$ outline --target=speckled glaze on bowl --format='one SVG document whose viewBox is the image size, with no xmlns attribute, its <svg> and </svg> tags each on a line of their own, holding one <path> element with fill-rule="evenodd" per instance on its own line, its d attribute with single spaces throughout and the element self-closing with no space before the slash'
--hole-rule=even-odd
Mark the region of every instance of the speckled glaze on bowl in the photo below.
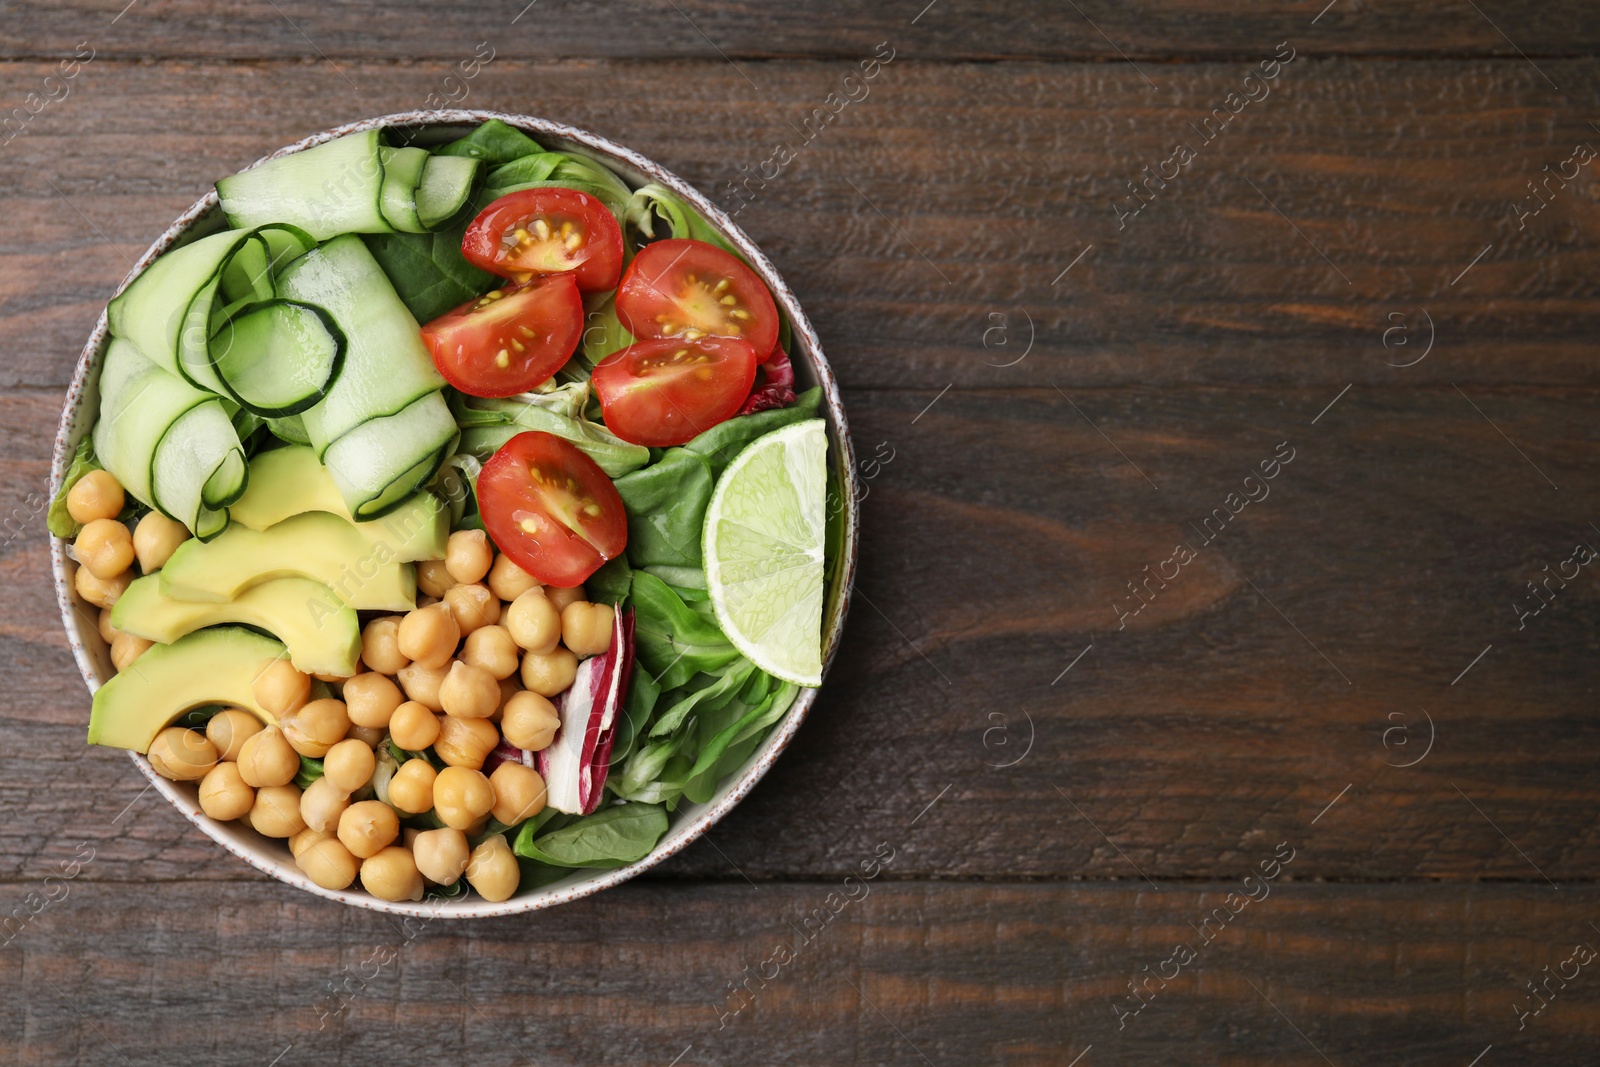
<svg viewBox="0 0 1600 1067">
<path fill-rule="evenodd" d="M 830 443 L 830 456 L 844 528 L 843 553 L 834 569 L 823 618 L 824 671 L 831 663 L 840 641 L 856 568 L 858 519 L 855 463 L 838 386 L 810 322 L 774 266 L 726 214 L 686 182 L 642 155 L 586 131 L 538 118 L 478 110 L 412 111 L 360 121 L 318 133 L 272 154 L 271 158 L 296 152 L 346 134 L 378 127 L 409 130 L 416 145 L 439 143 L 460 136 L 484 120 L 499 119 L 527 133 L 546 147 L 578 150 L 604 162 L 635 187 L 651 181 L 665 185 L 697 209 L 745 257 L 766 282 L 793 326 L 793 353 L 798 388 L 821 385 Z M 155 774 L 144 757 L 130 753 L 135 764 L 155 789 L 220 846 L 268 875 L 307 892 L 350 905 L 421 918 L 475 918 L 531 912 L 584 897 L 624 881 L 680 851 L 732 809 L 754 787 L 793 738 L 815 700 L 817 690 L 803 690 L 783 722 L 706 804 L 680 805 L 658 847 L 646 859 L 618 869 L 577 872 L 557 882 L 494 904 L 474 896 L 459 900 L 389 903 L 358 890 L 330 891 L 312 884 L 294 865 L 283 841 L 266 839 L 238 823 L 216 823 L 199 810 L 196 783 L 174 783 Z M 97 630 L 97 611 L 74 596 L 65 541 L 51 537 L 51 560 L 58 601 L 73 654 L 91 694 L 113 675 L 108 648 Z M 92 425 L 97 411 L 99 365 L 109 331 L 104 311 L 83 350 L 65 402 L 52 459 L 52 495 L 59 485 L 75 448 Z M 164 251 L 224 226 L 214 191 L 185 211 L 140 258 L 122 287 Z"/>
</svg>

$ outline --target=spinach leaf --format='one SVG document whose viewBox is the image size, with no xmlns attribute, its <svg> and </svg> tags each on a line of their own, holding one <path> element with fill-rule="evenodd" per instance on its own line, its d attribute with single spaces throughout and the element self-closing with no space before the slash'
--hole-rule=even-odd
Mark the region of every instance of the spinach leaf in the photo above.
<svg viewBox="0 0 1600 1067">
<path fill-rule="evenodd" d="M 622 717 L 617 724 L 610 765 L 614 768 L 632 754 L 638 739 L 642 737 L 660 694 L 660 689 L 648 673 L 642 670 L 634 670 L 632 674 L 622 711 Z"/>
<path fill-rule="evenodd" d="M 743 448 L 759 437 L 796 422 L 815 417 L 821 401 L 821 387 L 814 387 L 799 396 L 793 405 L 732 418 L 709 429 L 682 446 L 686 450 L 704 456 L 714 475 L 719 475 Z"/>
<path fill-rule="evenodd" d="M 631 592 L 635 614 L 635 643 L 638 660 L 664 692 L 679 688 L 699 672 L 713 673 L 741 657 L 716 625 L 688 606 L 662 580 L 642 571 L 634 571 Z"/>
<path fill-rule="evenodd" d="M 496 168 L 489 173 L 475 206 L 480 210 L 499 197 L 528 188 L 556 187 L 574 189 L 595 197 L 620 219 L 631 193 L 627 185 L 603 165 L 579 153 L 568 150 L 560 152 L 545 153 L 526 159 L 520 159 Z M 539 178 L 524 177 L 532 174 L 545 174 Z M 546 173 L 546 163 L 552 164 Z"/>
<path fill-rule="evenodd" d="M 549 179 L 556 168 L 566 157 L 557 152 L 534 152 L 506 162 L 493 168 L 485 179 L 484 197 L 491 201 L 501 195 L 498 190 Z"/>
<path fill-rule="evenodd" d="M 419 234 L 405 233 L 363 235 L 363 240 L 405 304 L 419 323 L 425 323 L 490 289 L 498 279 L 467 262 L 461 252 L 465 222 L 436 232 Z"/>
<path fill-rule="evenodd" d="M 602 566 L 583 584 L 591 602 L 611 604 L 615 608 L 626 598 L 631 587 L 631 571 L 626 556 L 618 556 Z"/>
<path fill-rule="evenodd" d="M 504 164 L 520 157 L 543 152 L 541 147 L 526 135 L 500 120 L 492 119 L 485 122 L 466 136 L 433 150 L 436 155 L 464 156 L 483 160 L 491 165 Z"/>
<path fill-rule="evenodd" d="M 706 580 L 703 569 L 668 565 L 651 565 L 644 569 L 666 583 L 686 602 L 699 602 L 708 599 Z"/>
<path fill-rule="evenodd" d="M 612 868 L 634 862 L 648 855 L 669 827 L 665 810 L 659 806 L 629 803 L 603 809 L 574 821 L 561 829 L 540 834 L 527 826 L 519 833 L 513 850 L 522 857 L 557 867 Z"/>
<path fill-rule="evenodd" d="M 699 569 L 702 564 L 702 542 L 704 518 L 716 480 L 706 458 L 682 448 L 667 449 L 660 461 L 615 480 L 628 514 L 628 557 L 635 567 L 662 565 Z"/>
<path fill-rule="evenodd" d="M 86 434 L 75 451 L 60 487 L 47 512 L 47 524 L 50 534 L 67 539 L 76 537 L 82 525 L 72 518 L 66 503 L 68 494 L 73 486 L 84 476 L 94 470 L 101 469 L 94 453 L 91 437 Z"/>
</svg>

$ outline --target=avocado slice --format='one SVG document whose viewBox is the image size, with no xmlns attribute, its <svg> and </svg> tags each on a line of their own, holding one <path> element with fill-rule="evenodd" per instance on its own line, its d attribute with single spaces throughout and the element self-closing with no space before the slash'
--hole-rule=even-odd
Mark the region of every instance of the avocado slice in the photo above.
<svg viewBox="0 0 1600 1067">
<path fill-rule="evenodd" d="M 230 518 L 254 530 L 264 530 L 288 518 L 308 512 L 326 512 L 354 522 L 331 472 L 318 460 L 312 447 L 289 446 L 260 453 L 250 461 L 248 486 L 244 494 L 230 507 Z M 395 546 L 397 560 L 402 562 L 441 558 L 448 531 L 448 511 L 442 500 L 425 490 L 412 495 L 381 520 L 374 520 L 371 526 Z"/>
<path fill-rule="evenodd" d="M 415 569 L 410 563 L 398 562 L 396 545 L 374 535 L 382 522 L 356 524 L 325 512 L 310 512 L 284 520 L 260 532 L 235 522 L 209 543 L 192 539 L 181 544 L 158 573 L 161 593 L 177 599 L 221 603 L 233 600 L 244 590 L 271 580 L 289 577 L 309 578 L 330 588 L 347 606 L 360 610 L 408 611 L 415 607 Z"/>
<path fill-rule="evenodd" d="M 348 606 L 323 583 L 300 577 L 278 578 L 250 587 L 226 603 L 187 601 L 162 594 L 159 575 L 153 574 L 133 581 L 113 608 L 111 620 L 116 629 L 167 645 L 194 631 L 219 624 L 238 623 L 265 630 L 283 642 L 294 667 L 304 673 L 345 676 L 356 673 L 361 645 L 357 612 Z"/>
<path fill-rule="evenodd" d="M 252 683 L 267 664 L 286 655 L 283 643 L 241 627 L 219 627 L 196 631 L 170 644 L 153 646 L 130 665 L 99 688 L 94 695 L 88 733 L 88 743 L 146 752 L 158 733 L 186 711 L 206 704 L 221 704 L 244 709 L 269 724 L 276 720 L 256 703 Z"/>
</svg>

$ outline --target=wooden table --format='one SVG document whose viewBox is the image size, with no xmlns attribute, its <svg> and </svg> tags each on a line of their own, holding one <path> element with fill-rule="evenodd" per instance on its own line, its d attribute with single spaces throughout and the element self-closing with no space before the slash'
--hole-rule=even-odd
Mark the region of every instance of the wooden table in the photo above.
<svg viewBox="0 0 1600 1067">
<path fill-rule="evenodd" d="M 0 107 L 54 95 L 0 149 L 1 431 L 8 605 L 0 625 L 0 913 L 46 904 L 0 950 L 0 1061 L 29 1064 L 1365 1064 L 1592 1064 L 1600 1047 L 1600 840 L 1599 587 L 1578 544 L 1600 546 L 1599 185 L 1591 145 L 1600 145 L 1600 17 L 1578 0 L 1523 9 L 1504 0 L 1235 4 L 714 2 L 357 4 L 43 0 L 0 4 Z M 82 744 L 88 702 L 67 652 L 49 585 L 40 509 L 59 403 L 84 336 L 132 258 L 213 180 L 294 139 L 345 120 L 452 101 L 542 115 L 600 132 L 665 163 L 732 209 L 798 290 L 840 375 L 867 483 L 859 590 L 844 650 L 800 739 L 750 798 L 705 841 L 628 886 L 531 918 L 413 928 L 296 893 L 214 847 L 151 793 L 122 755 Z M 459 63 L 494 53 L 464 82 Z"/>
</svg>

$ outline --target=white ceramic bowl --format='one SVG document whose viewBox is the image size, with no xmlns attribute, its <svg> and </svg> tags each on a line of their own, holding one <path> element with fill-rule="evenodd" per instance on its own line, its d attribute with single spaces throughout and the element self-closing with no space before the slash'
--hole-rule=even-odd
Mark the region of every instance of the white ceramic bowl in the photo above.
<svg viewBox="0 0 1600 1067">
<path fill-rule="evenodd" d="M 476 110 L 415 111 L 364 120 L 315 134 L 274 153 L 273 157 L 300 151 L 345 134 L 380 127 L 414 130 L 416 144 L 442 143 L 493 117 L 523 130 L 547 148 L 574 148 L 602 160 L 632 186 L 654 181 L 670 188 L 699 211 L 756 268 L 792 324 L 797 389 L 823 386 L 822 413 L 828 421 L 831 460 L 844 522 L 843 557 L 835 567 L 823 619 L 824 665 L 830 664 L 840 641 L 856 564 L 858 515 L 855 465 L 838 387 L 811 324 L 774 266 L 728 216 L 686 182 L 647 158 L 584 130 L 532 117 Z M 553 884 L 523 892 L 500 904 L 472 896 L 454 900 L 389 903 L 358 890 L 332 891 L 315 886 L 295 866 L 283 841 L 264 838 L 240 823 L 218 823 L 200 812 L 195 783 L 176 783 L 156 775 L 144 757 L 130 752 L 134 763 L 160 794 L 223 848 L 276 879 L 322 897 L 379 911 L 422 917 L 472 918 L 529 912 L 584 897 L 624 881 L 681 850 L 733 808 L 762 777 L 792 739 L 815 700 L 816 690 L 803 690 L 786 717 L 742 767 L 704 804 L 680 804 L 656 849 L 646 859 L 615 870 L 580 870 Z M 114 673 L 107 646 L 96 629 L 97 610 L 75 597 L 64 540 L 51 538 L 52 569 L 62 618 L 77 663 L 91 694 Z M 99 365 L 109 331 L 104 311 L 83 350 L 66 398 L 52 460 L 52 495 L 59 486 L 70 458 L 97 415 Z M 162 252 L 224 226 L 214 191 L 185 211 L 143 255 L 123 283 L 123 288 Z"/>
</svg>

